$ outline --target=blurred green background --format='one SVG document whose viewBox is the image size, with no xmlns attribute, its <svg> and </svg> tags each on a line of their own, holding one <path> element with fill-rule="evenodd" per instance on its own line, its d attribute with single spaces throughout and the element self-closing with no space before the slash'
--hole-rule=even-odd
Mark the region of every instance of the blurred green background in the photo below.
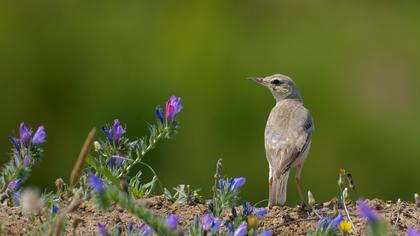
<svg viewBox="0 0 420 236">
<path fill-rule="evenodd" d="M 1 82 L 0 105 L 0 141 L 1 163 L 7 162 L 10 145 L 7 136 L 16 135 L 19 122 L 24 121 L 33 128 L 44 123 L 48 137 L 44 161 L 34 169 L 30 184 L 52 189 L 55 178 L 62 177 L 67 180 L 73 164 L 90 128 L 94 126 L 99 128 L 117 118 L 127 125 L 129 137 L 147 135 L 147 122 L 154 122 L 154 106 L 164 103 L 170 95 L 182 96 L 184 109 L 179 116 L 182 128 L 174 140 L 163 142 L 144 159 L 157 170 L 164 186 L 172 187 L 185 182 L 201 189 L 204 195 L 209 196 L 215 164 L 219 156 L 224 158 L 224 174 L 228 176 L 244 176 L 248 179 L 241 196 L 254 202 L 267 198 L 267 165 L 263 143 L 263 132 L 266 120 L 274 101 L 269 92 L 245 79 L 249 76 L 282 73 L 293 77 L 301 89 L 306 105 L 313 114 L 316 128 L 311 150 L 302 175 L 302 183 L 305 190 L 310 189 L 318 200 L 329 200 L 336 194 L 338 170 L 344 168 L 352 172 L 362 196 L 411 200 L 414 192 L 419 191 L 420 143 L 420 42 L 420 2 L 370 1 L 352 1 L 230 1 L 33 1 L 2 1 L 0 7 L 0 68 Z M 289 206 L 299 201 L 292 179 L 289 184 Z"/>
</svg>

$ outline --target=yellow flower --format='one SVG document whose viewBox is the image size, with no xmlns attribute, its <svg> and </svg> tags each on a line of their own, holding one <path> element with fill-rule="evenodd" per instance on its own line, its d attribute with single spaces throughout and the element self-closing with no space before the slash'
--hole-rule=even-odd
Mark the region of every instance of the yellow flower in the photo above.
<svg viewBox="0 0 420 236">
<path fill-rule="evenodd" d="M 346 221 L 341 221 L 339 225 L 340 230 L 346 235 L 348 234 L 351 229 L 352 226 L 350 222 Z"/>
<path fill-rule="evenodd" d="M 258 226 L 258 219 L 256 217 L 252 216 L 248 216 L 248 219 L 247 219 L 249 227 L 252 228 L 257 228 Z"/>
</svg>

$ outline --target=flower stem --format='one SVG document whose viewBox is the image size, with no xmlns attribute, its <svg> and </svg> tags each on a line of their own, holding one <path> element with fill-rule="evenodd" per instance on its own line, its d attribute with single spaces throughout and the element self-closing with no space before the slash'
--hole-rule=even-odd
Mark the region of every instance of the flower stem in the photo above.
<svg viewBox="0 0 420 236">
<path fill-rule="evenodd" d="M 168 126 L 165 126 L 159 133 L 156 137 L 150 139 L 149 143 L 145 149 L 141 151 L 140 156 L 139 156 L 130 164 L 129 164 L 125 170 L 125 171 L 120 173 L 117 178 L 121 178 L 125 172 L 126 173 L 128 174 L 133 167 L 137 164 L 141 162 L 143 156 L 144 158 L 145 154 L 154 148 L 159 140 L 163 138 L 168 134 L 169 130 Z"/>
<path fill-rule="evenodd" d="M 343 193 L 341 197 L 342 197 L 343 206 L 346 213 L 348 219 L 351 224 L 354 231 L 355 233 L 356 231 L 356 229 L 350 217 L 350 215 L 347 209 L 345 201 L 345 197 Z"/>
</svg>

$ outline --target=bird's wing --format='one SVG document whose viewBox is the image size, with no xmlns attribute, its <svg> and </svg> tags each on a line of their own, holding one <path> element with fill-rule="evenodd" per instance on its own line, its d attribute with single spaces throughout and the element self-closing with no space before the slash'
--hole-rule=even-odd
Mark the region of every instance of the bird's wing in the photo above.
<svg viewBox="0 0 420 236">
<path fill-rule="evenodd" d="M 276 105 L 271 112 L 267 124 L 265 134 L 265 145 L 267 154 L 267 158 L 271 166 L 277 175 L 281 175 L 289 170 L 300 156 L 308 148 L 314 128 L 312 118 L 308 110 L 304 107 L 302 103 L 295 101 L 283 101 Z"/>
</svg>

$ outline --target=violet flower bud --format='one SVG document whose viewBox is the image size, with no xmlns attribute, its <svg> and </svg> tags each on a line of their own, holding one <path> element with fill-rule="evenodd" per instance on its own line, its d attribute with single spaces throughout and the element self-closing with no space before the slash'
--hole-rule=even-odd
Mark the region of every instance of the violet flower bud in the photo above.
<svg viewBox="0 0 420 236">
<path fill-rule="evenodd" d="M 45 126 L 39 126 L 37 130 L 33 137 L 32 142 L 32 144 L 37 145 L 41 145 L 41 144 L 45 143 L 46 139 L 46 133 L 44 127 Z"/>
<path fill-rule="evenodd" d="M 23 121 L 20 125 L 19 129 L 20 139 L 22 142 L 22 143 L 26 145 L 32 134 L 32 130 L 28 129 Z"/>
<path fill-rule="evenodd" d="M 114 120 L 113 132 L 114 142 L 117 143 L 118 143 L 121 138 L 126 131 L 122 126 L 119 120 L 117 119 Z"/>
<path fill-rule="evenodd" d="M 181 99 L 180 97 L 178 98 L 174 96 L 171 96 L 169 100 L 167 101 L 166 106 L 166 119 L 169 123 L 174 121 L 174 119 L 177 113 L 179 113 L 183 108 L 182 104 L 181 103 Z"/>
</svg>

